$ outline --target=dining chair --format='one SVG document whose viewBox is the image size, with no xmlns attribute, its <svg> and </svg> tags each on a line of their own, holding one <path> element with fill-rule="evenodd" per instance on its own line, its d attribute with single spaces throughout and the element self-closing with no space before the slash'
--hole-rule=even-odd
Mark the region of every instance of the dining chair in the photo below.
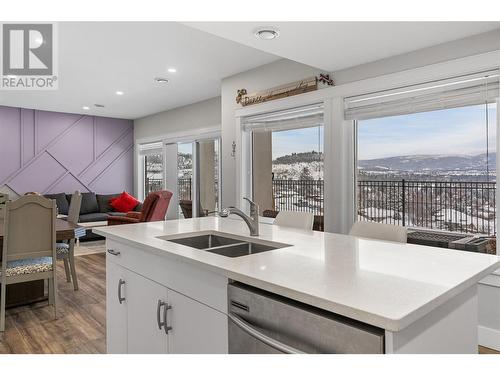
<svg viewBox="0 0 500 375">
<path fill-rule="evenodd" d="M 66 277 L 66 281 L 69 282 L 73 281 L 73 286 L 75 291 L 78 290 L 78 282 L 77 278 L 74 254 L 75 240 L 74 238 L 69 240 L 69 242 L 58 242 L 56 245 L 57 260 L 63 260 Z M 78 224 L 82 198 L 82 194 L 78 191 L 75 192 L 72 196 L 68 212 L 67 221 L 74 224 Z"/>
<path fill-rule="evenodd" d="M 49 305 L 53 306 L 55 319 L 57 319 L 57 293 L 56 270 L 56 202 L 40 196 L 31 195 L 21 197 L 15 201 L 6 203 L 0 282 L 1 286 L 0 309 L 0 332 L 5 331 L 6 285 L 38 280 L 48 280 Z"/>
<path fill-rule="evenodd" d="M 313 227 L 314 217 L 313 213 L 307 212 L 285 211 L 279 211 L 273 223 L 275 225 L 284 226 L 301 229 L 312 230 Z"/>
<path fill-rule="evenodd" d="M 369 238 L 374 239 L 382 240 L 405 243 L 407 242 L 407 230 L 405 227 L 381 223 L 370 222 L 362 221 L 356 221 L 353 225 L 349 233 L 350 235 Z"/>
</svg>

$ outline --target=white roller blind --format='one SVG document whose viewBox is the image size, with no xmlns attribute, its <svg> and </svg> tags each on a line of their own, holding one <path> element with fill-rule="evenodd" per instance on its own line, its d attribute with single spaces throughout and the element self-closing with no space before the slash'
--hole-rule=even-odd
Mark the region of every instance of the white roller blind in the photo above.
<svg viewBox="0 0 500 375">
<path fill-rule="evenodd" d="M 155 154 L 162 153 L 163 148 L 162 147 L 163 143 L 160 141 L 161 142 L 157 142 L 142 144 L 139 145 L 139 154 L 142 155 L 150 155 Z"/>
<path fill-rule="evenodd" d="M 265 131 L 288 130 L 323 125 L 323 104 L 315 104 L 296 108 L 253 116 L 246 117 L 242 119 L 243 129 L 246 131 Z"/>
<path fill-rule="evenodd" d="M 481 104 L 487 102 L 493 102 L 499 95 L 499 70 L 492 70 L 453 78 L 430 82 L 424 84 L 408 86 L 396 89 L 345 98 L 345 111 L 344 115 L 346 120 L 359 120 L 399 115 Z"/>
</svg>

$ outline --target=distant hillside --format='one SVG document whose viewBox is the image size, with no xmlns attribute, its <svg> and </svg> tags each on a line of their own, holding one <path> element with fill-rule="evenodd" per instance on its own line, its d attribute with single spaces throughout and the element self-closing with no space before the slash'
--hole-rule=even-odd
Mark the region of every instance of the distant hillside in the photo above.
<svg viewBox="0 0 500 375">
<path fill-rule="evenodd" d="M 273 164 L 289 164 L 304 163 L 308 163 L 318 161 L 323 159 L 323 153 L 319 153 L 315 151 L 299 153 L 293 153 L 289 155 L 285 155 L 277 158 L 273 160 Z"/>
<path fill-rule="evenodd" d="M 452 171 L 457 170 L 466 171 L 477 170 L 482 171 L 486 170 L 486 154 L 481 154 L 477 155 L 416 155 L 400 156 L 367 160 L 359 160 L 358 165 L 360 169 L 368 171 L 382 171 L 386 170 L 399 171 Z M 490 171 L 495 171 L 496 167 L 496 153 L 489 153 L 489 167 Z"/>
</svg>

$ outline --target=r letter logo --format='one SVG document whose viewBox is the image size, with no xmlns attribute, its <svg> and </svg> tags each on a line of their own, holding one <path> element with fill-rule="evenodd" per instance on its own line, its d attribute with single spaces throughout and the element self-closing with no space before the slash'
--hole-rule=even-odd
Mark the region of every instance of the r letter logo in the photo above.
<svg viewBox="0 0 500 375">
<path fill-rule="evenodd" d="M 47 23 L 39 24 L 33 24 L 21 23 L 19 24 L 2 24 L 1 32 L 2 52 L 0 89 L 9 90 L 48 90 L 57 89 L 58 85 L 56 66 L 56 28 L 54 24 Z"/>
</svg>

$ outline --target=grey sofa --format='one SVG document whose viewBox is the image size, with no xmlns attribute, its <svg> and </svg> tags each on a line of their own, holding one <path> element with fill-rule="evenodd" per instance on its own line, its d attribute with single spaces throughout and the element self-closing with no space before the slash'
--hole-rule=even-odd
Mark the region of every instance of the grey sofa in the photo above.
<svg viewBox="0 0 500 375">
<path fill-rule="evenodd" d="M 113 216 L 125 216 L 126 213 L 115 212 L 109 203 L 110 199 L 118 197 L 121 193 L 115 194 L 97 194 L 93 192 L 89 192 L 87 193 L 82 193 L 82 200 L 79 219 L 79 222 L 88 222 L 107 221 L 108 215 Z M 56 200 L 58 210 L 58 214 L 67 215 L 71 198 L 71 194 L 60 193 L 56 194 L 49 194 L 43 195 L 47 198 Z M 140 211 L 143 205 L 139 203 L 132 211 Z"/>
<path fill-rule="evenodd" d="M 92 222 L 107 221 L 108 216 L 125 216 L 127 213 L 116 212 L 109 204 L 110 199 L 118 197 L 121 193 L 113 194 L 97 194 L 93 192 L 88 192 L 86 193 L 82 193 L 82 199 L 79 218 L 79 223 Z M 67 215 L 71 198 L 71 194 L 61 193 L 56 194 L 49 194 L 43 195 L 47 198 L 56 200 L 56 204 L 58 209 L 58 214 Z M 100 237 L 88 232 L 87 236 L 80 239 L 88 240 Z M 142 207 L 141 202 L 131 211 L 140 211 Z"/>
</svg>

